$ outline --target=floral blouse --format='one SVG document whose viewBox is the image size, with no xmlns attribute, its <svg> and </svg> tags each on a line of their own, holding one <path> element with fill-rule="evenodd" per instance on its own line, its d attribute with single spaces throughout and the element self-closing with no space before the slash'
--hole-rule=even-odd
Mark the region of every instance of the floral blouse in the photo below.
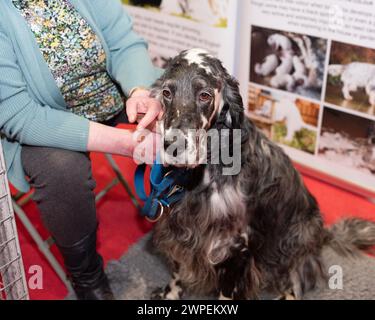
<svg viewBox="0 0 375 320">
<path fill-rule="evenodd" d="M 98 37 L 89 25 L 68 0 L 13 0 L 14 5 L 18 8 L 33 32 L 40 49 L 64 98 L 69 110 L 78 115 L 86 117 L 90 120 L 102 122 L 111 119 L 124 108 L 121 92 L 110 77 L 106 69 L 106 57 L 105 52 Z"/>
</svg>

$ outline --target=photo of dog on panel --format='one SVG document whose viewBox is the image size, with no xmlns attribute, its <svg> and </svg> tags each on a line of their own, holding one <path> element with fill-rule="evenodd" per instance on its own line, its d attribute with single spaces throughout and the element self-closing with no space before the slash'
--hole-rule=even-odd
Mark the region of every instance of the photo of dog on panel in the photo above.
<svg viewBox="0 0 375 320">
<path fill-rule="evenodd" d="M 328 68 L 328 77 L 326 93 L 326 102 L 342 107 L 347 108 L 375 116 L 375 50 L 367 48 L 336 42 L 332 42 L 329 67 Z"/>
<path fill-rule="evenodd" d="M 357 170 L 362 173 L 375 176 L 375 121 L 362 117 L 335 110 L 325 106 L 323 115 L 322 130 L 319 145 L 319 156 L 344 167 Z"/>
<path fill-rule="evenodd" d="M 219 27 L 226 28 L 228 23 L 227 15 L 229 6 L 229 0 L 123 0 L 124 4 L 139 6 L 146 8 L 160 10 L 160 12 L 179 17 L 207 24 L 214 27 Z"/>
<path fill-rule="evenodd" d="M 251 52 L 250 75 L 250 81 L 255 83 L 298 94 L 313 99 L 320 100 L 321 96 L 324 73 L 324 66 L 327 49 L 327 41 L 319 38 L 288 32 L 274 30 L 253 26 L 251 34 Z"/>
<path fill-rule="evenodd" d="M 349 257 L 370 249 L 375 243 L 375 222 L 352 218 L 342 220 L 329 229 L 325 228 L 317 202 L 306 188 L 300 176 L 283 150 L 265 136 L 245 114 L 238 83 L 227 71 L 219 60 L 203 50 L 193 49 L 183 52 L 171 60 L 164 74 L 153 86 L 152 94 L 161 101 L 164 111 L 160 126 L 164 147 L 162 153 L 168 153 L 167 160 L 174 156 L 181 158 L 189 152 L 202 152 L 208 155 L 224 148 L 234 148 L 234 144 L 240 144 L 240 151 L 232 154 L 240 159 L 240 171 L 232 174 L 223 174 L 223 170 L 231 165 L 223 161 L 189 164 L 180 163 L 179 167 L 187 169 L 185 176 L 189 181 L 182 199 L 168 210 L 155 225 L 153 239 L 155 246 L 168 260 L 174 276 L 168 285 L 153 293 L 153 299 L 181 299 L 185 293 L 215 294 L 219 299 L 257 299 L 265 289 L 284 299 L 302 299 L 304 293 L 318 286 L 326 277 L 327 269 L 321 255 L 323 247 L 332 247 L 342 255 Z M 233 136 L 240 131 L 240 140 L 223 139 L 224 143 L 214 144 L 194 138 L 188 134 L 192 131 L 225 133 Z M 186 147 L 176 153 L 168 151 L 173 142 Z M 186 158 L 201 159 L 195 155 L 188 154 Z M 176 131 L 180 135 L 177 140 L 171 135 Z"/>
<path fill-rule="evenodd" d="M 300 98 L 294 98 L 279 92 L 261 89 L 251 84 L 249 86 L 249 102 L 248 109 L 250 118 L 263 132 L 268 138 L 277 143 L 283 144 L 287 146 L 313 154 L 315 153 L 320 105 Z"/>
</svg>

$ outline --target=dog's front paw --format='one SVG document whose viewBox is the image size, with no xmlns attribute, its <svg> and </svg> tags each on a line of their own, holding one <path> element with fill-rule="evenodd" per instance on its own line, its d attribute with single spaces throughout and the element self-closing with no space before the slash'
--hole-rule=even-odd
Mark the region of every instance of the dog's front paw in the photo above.
<svg viewBox="0 0 375 320">
<path fill-rule="evenodd" d="M 164 300 L 166 296 L 166 293 L 164 289 L 162 288 L 158 288 L 153 291 L 152 291 L 150 299 L 153 300 Z"/>
</svg>

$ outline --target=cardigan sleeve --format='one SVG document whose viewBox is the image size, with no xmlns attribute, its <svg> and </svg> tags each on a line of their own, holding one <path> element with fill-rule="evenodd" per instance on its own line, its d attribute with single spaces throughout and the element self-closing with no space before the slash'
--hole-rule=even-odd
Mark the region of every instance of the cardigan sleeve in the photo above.
<svg viewBox="0 0 375 320">
<path fill-rule="evenodd" d="M 59 148 L 80 151 L 86 151 L 88 138 L 89 124 L 88 120 L 68 112 L 57 110 L 45 105 L 41 105 L 33 99 L 28 92 L 27 85 L 17 62 L 16 56 L 11 42 L 5 32 L 0 27 L 0 132 L 10 140 L 17 141 L 22 144 Z"/>
<path fill-rule="evenodd" d="M 153 83 L 161 74 L 162 70 L 154 67 L 148 53 L 148 46 L 144 39 L 137 35 L 133 30 L 132 20 L 125 10 L 120 1 L 116 0 L 94 0 L 90 2 L 94 10 L 98 24 L 102 32 L 109 49 L 112 61 L 112 66 L 110 72 L 113 77 L 121 86 L 127 96 L 133 87 L 150 87 Z"/>
</svg>

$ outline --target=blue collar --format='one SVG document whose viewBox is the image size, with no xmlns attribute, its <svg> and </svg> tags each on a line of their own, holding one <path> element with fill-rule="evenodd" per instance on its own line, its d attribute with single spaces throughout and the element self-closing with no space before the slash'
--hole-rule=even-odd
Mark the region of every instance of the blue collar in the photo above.
<svg viewBox="0 0 375 320">
<path fill-rule="evenodd" d="M 146 168 L 146 164 L 139 165 L 136 170 L 134 180 L 136 192 L 140 199 L 145 202 L 140 214 L 145 217 L 150 221 L 154 222 L 158 221 L 165 212 L 170 210 L 170 207 L 175 203 L 181 200 L 185 193 L 185 188 L 189 178 L 188 169 L 181 169 L 173 167 L 165 167 L 158 162 L 155 162 L 151 169 L 150 176 L 150 186 L 151 190 L 149 195 L 147 195 L 145 190 L 144 179 Z"/>
</svg>

